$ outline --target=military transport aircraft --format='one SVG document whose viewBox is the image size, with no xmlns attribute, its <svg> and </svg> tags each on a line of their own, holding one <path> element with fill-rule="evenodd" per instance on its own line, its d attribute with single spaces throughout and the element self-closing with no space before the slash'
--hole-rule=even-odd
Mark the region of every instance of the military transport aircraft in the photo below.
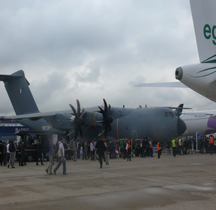
<svg viewBox="0 0 216 210">
<path fill-rule="evenodd" d="M 19 120 L 20 123 L 34 130 L 41 130 L 45 126 L 51 126 L 56 129 L 69 132 L 73 129 L 72 138 L 82 137 L 87 139 L 97 138 L 98 135 L 102 135 L 109 138 L 140 138 L 149 137 L 155 140 L 160 140 L 165 141 L 181 135 L 185 132 L 186 128 L 185 124 L 171 108 L 167 107 L 145 108 L 130 109 L 128 108 L 120 108 L 108 106 L 104 99 L 104 107 L 92 107 L 81 110 L 79 101 L 77 99 L 77 110 L 70 104 L 71 109 L 69 110 L 53 112 L 41 113 L 36 104 L 29 87 L 29 83 L 27 80 L 23 71 L 19 70 L 11 75 L 0 75 L 0 81 L 3 81 L 8 94 L 14 109 L 16 116 L 2 117 L 0 119 L 12 119 Z"/>
</svg>

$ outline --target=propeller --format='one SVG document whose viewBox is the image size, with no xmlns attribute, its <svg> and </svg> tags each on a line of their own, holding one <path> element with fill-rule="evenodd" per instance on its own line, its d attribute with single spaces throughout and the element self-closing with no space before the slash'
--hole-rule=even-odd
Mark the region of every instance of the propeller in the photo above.
<svg viewBox="0 0 216 210">
<path fill-rule="evenodd" d="M 105 129 L 100 135 L 102 135 L 104 132 L 104 136 L 106 137 L 109 131 L 110 132 L 112 129 L 110 124 L 113 122 L 113 118 L 110 116 L 109 116 L 111 109 L 111 108 L 110 104 L 108 108 L 107 105 L 105 98 L 104 100 L 103 98 L 104 106 L 104 111 L 99 105 L 98 108 L 100 109 L 100 113 L 103 115 L 103 119 L 102 123 Z"/>
<path fill-rule="evenodd" d="M 81 113 L 80 110 L 81 112 L 80 104 L 79 100 L 76 100 L 77 104 L 77 112 L 76 109 L 72 106 L 74 105 L 69 104 L 72 110 L 75 117 L 73 123 L 73 127 L 75 134 L 75 138 L 76 140 L 79 132 L 80 135 L 82 139 L 83 132 L 81 127 L 85 124 L 85 122 L 83 118 L 83 117 L 85 114 L 84 108 Z"/>
</svg>

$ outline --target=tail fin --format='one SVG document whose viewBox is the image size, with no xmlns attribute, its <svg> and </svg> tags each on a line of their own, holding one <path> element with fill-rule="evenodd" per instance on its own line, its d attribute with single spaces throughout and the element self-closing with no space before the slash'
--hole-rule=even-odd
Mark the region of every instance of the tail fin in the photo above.
<svg viewBox="0 0 216 210">
<path fill-rule="evenodd" d="M 216 11 L 216 1 L 214 0 L 190 0 L 191 8 L 193 19 L 195 32 L 199 55 L 200 61 L 202 63 L 216 63 Z"/>
<path fill-rule="evenodd" d="M 179 108 L 176 108 L 175 112 L 176 116 L 179 116 L 177 117 L 181 116 L 183 109 L 184 104 L 181 104 L 177 107 Z"/>
<path fill-rule="evenodd" d="M 13 106 L 15 113 L 18 115 L 22 114 L 35 113 L 39 112 L 39 111 L 28 85 L 30 85 L 26 79 L 23 71 L 21 70 L 20 70 L 10 75 L 0 75 L 0 81 L 3 81 L 9 97 Z"/>
</svg>

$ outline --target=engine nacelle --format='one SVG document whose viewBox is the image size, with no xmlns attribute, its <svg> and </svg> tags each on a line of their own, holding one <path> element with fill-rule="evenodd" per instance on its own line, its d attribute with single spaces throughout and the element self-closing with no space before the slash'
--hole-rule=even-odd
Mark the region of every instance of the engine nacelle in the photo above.
<svg viewBox="0 0 216 210">
<path fill-rule="evenodd" d="M 175 77 L 181 82 L 193 90 L 206 97 L 210 99 L 211 100 L 216 101 L 216 94 L 215 90 L 216 86 L 216 64 L 214 63 L 202 63 L 200 64 L 190 65 L 177 68 L 175 72 Z"/>
<path fill-rule="evenodd" d="M 96 127 L 100 127 L 102 126 L 103 116 L 101 113 L 95 112 L 86 112 L 86 113 L 83 118 L 85 121 L 85 125 L 87 126 Z"/>
<path fill-rule="evenodd" d="M 71 128 L 71 120 L 72 122 L 74 118 L 75 117 L 71 115 L 66 113 L 60 114 L 61 113 L 55 115 L 57 116 L 53 117 L 52 117 L 48 119 L 46 117 L 46 119 L 50 124 L 51 122 L 52 127 L 53 127 L 60 130 L 70 130 Z"/>
</svg>

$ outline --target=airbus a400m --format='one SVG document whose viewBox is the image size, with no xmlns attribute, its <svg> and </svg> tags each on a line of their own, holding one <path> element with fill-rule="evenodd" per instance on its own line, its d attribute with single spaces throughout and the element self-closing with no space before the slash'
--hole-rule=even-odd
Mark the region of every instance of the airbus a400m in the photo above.
<svg viewBox="0 0 216 210">
<path fill-rule="evenodd" d="M 0 75 L 0 81 L 3 81 L 8 94 L 16 114 L 15 116 L 6 116 L 0 118 L 5 119 L 12 119 L 17 120 L 22 124 L 33 130 L 41 130 L 43 126 L 51 126 L 54 128 L 71 134 L 71 138 L 76 138 L 78 137 L 88 139 L 97 138 L 98 135 L 104 136 L 110 138 L 140 138 L 149 137 L 155 140 L 159 140 L 166 141 L 183 134 L 186 129 L 186 125 L 172 109 L 168 107 L 142 108 L 133 109 L 127 108 L 122 108 L 107 106 L 106 99 L 103 100 L 104 104 L 103 107 L 94 107 L 86 108 L 81 110 L 80 103 L 77 99 L 77 109 L 75 109 L 73 105 L 70 104 L 71 110 L 41 113 L 37 106 L 29 88 L 29 84 L 25 76 L 24 72 L 21 70 L 9 75 Z"/>
</svg>

